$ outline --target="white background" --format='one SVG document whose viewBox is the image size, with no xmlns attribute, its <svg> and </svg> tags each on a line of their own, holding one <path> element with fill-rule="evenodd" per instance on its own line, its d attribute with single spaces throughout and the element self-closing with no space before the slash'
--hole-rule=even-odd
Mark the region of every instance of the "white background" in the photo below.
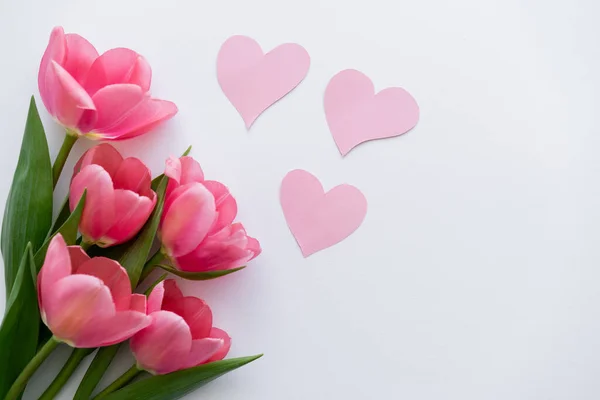
<svg viewBox="0 0 600 400">
<path fill-rule="evenodd" d="M 600 5 L 596 0 L 437 0 L 310 0 L 294 1 L 270 0 L 204 1 L 190 0 L 0 1 L 0 199 L 4 202 L 16 162 L 30 94 L 37 92 L 37 67 L 54 24 L 87 37 L 100 51 L 123 45 L 144 54 L 153 66 L 153 95 L 175 101 L 181 112 L 161 130 L 117 146 L 125 154 L 141 157 L 159 174 L 166 156 L 180 153 L 191 143 L 208 177 L 226 182 L 239 201 L 239 219 L 261 242 L 265 252 L 244 271 L 213 282 L 185 285 L 186 292 L 204 297 L 214 309 L 216 324 L 229 332 L 234 341 L 231 357 L 265 352 L 265 357 L 195 392 L 189 398 L 218 400 L 391 399 L 430 400 L 579 400 L 600 398 L 600 100 L 600 54 L 598 21 Z M 234 33 L 252 36 L 267 50 L 287 41 L 301 43 L 313 58 L 307 78 L 295 91 L 261 115 L 249 132 L 218 86 L 215 70 L 216 55 L 221 44 Z M 328 131 L 322 106 L 324 88 L 335 72 L 352 67 L 370 75 L 377 89 L 400 85 L 412 93 L 421 106 L 421 120 L 412 132 L 397 138 L 362 144 L 342 159 Z M 327 189 L 345 182 L 360 188 L 370 202 L 364 224 L 346 241 L 304 260 L 285 223 L 277 196 L 282 177 L 294 168 L 304 168 L 319 177 Z M 36 399 L 67 354 L 64 350 L 54 357 L 25 397 Z M 39 103 L 54 157 L 63 135 Z M 79 142 L 69 162 L 68 169 L 91 142 Z M 124 360 L 111 373 L 112 378 L 128 366 Z M 72 383 L 60 398 L 70 399 L 75 388 Z M 67 190 L 63 179 L 57 199 Z"/>
</svg>

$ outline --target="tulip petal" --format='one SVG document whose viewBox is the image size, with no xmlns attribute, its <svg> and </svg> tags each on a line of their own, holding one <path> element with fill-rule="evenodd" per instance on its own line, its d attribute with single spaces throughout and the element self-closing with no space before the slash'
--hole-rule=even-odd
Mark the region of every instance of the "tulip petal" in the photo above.
<svg viewBox="0 0 600 400">
<path fill-rule="evenodd" d="M 39 307 L 40 307 L 42 318 L 46 323 L 45 314 L 45 298 L 52 293 L 54 289 L 54 285 L 60 280 L 72 274 L 72 267 L 68 249 L 62 235 L 57 234 L 50 242 L 46 255 L 44 263 L 38 275 L 37 283 Z"/>
<path fill-rule="evenodd" d="M 208 233 L 216 217 L 216 212 L 214 198 L 210 192 L 201 184 L 197 183 L 192 183 L 180 187 L 173 191 L 170 197 L 175 198 L 168 206 L 163 218 L 161 232 L 161 239 L 170 256 L 176 257 L 190 252 L 202 242 Z"/>
<path fill-rule="evenodd" d="M 129 49 L 123 48 L 116 48 L 107 51 L 101 55 L 95 60 L 90 69 L 84 86 L 89 93 L 93 95 L 102 88 L 109 85 L 125 83 L 139 86 L 144 93 L 149 90 L 151 82 L 151 70 L 150 66 L 144 57 Z"/>
<path fill-rule="evenodd" d="M 140 103 L 149 101 L 150 96 L 138 86 L 133 84 L 114 84 L 100 88 L 92 97 L 96 107 L 98 115 L 94 131 L 103 136 L 103 132 L 109 132 L 116 127 L 132 113 Z"/>
<path fill-rule="evenodd" d="M 165 195 L 167 199 L 175 189 L 180 186 L 181 172 L 182 167 L 180 159 L 172 156 L 166 160 L 165 165 L 165 170 L 164 175 L 170 178 L 168 182 L 167 187 Z"/>
<path fill-rule="evenodd" d="M 147 166 L 139 159 L 131 157 L 132 158 L 126 158 L 121 164 L 113 177 L 113 184 L 115 189 L 123 189 L 131 191 L 151 199 L 155 197 L 155 193 L 151 190 L 151 173 Z"/>
<path fill-rule="evenodd" d="M 171 156 L 165 161 L 165 170 L 164 174 L 169 178 L 173 180 L 178 184 L 180 183 L 182 168 L 181 159 Z"/>
<path fill-rule="evenodd" d="M 84 38 L 76 34 L 67 34 L 65 37 L 67 50 L 65 59 L 61 64 L 65 69 L 79 84 L 83 84 L 90 68 L 94 61 L 99 55 L 94 46 Z"/>
<path fill-rule="evenodd" d="M 178 286 L 176 281 L 173 279 L 169 279 L 162 281 L 164 290 L 162 299 L 162 303 L 167 302 L 176 303 L 180 301 L 184 298 L 183 294 Z"/>
<path fill-rule="evenodd" d="M 211 331 L 213 318 L 211 308 L 202 300 L 195 297 L 185 297 L 175 300 L 174 297 L 169 296 L 165 296 L 162 307 L 163 310 L 173 312 L 183 317 L 190 328 L 192 339 L 200 339 L 208 337 Z"/>
<path fill-rule="evenodd" d="M 118 168 L 123 161 L 123 158 L 119 152 L 111 145 L 106 143 L 102 143 L 91 148 L 84 153 L 84 154 L 79 160 L 74 168 L 74 175 L 80 172 L 81 169 L 91 164 L 95 164 L 101 166 L 106 171 L 107 171 L 112 178 L 115 174 Z"/>
<path fill-rule="evenodd" d="M 93 100 L 79 83 L 57 62 L 52 60 L 46 74 L 46 80 L 45 84 L 48 92 L 53 115 L 65 126 L 71 128 L 84 132 L 88 130 L 95 123 L 96 117 L 96 109 Z"/>
<path fill-rule="evenodd" d="M 184 156 L 180 158 L 171 157 L 166 161 L 165 175 L 172 179 L 169 181 L 166 192 L 167 199 L 173 191 L 179 186 L 195 182 L 204 182 L 204 175 L 199 163 L 191 157 Z"/>
<path fill-rule="evenodd" d="M 209 306 L 202 300 L 198 298 L 190 296 L 184 296 L 174 279 L 169 279 L 163 282 L 164 292 L 162 302 L 162 309 L 166 311 L 170 311 L 184 318 L 190 329 L 193 339 L 200 339 L 208 336 L 212 327 L 212 312 Z"/>
<path fill-rule="evenodd" d="M 102 242 L 108 245 L 113 245 L 123 243 L 129 240 L 138 233 L 148 219 L 156 203 L 156 195 L 151 200 L 147 197 L 139 195 L 129 190 L 118 189 L 114 191 L 115 213 L 115 218 L 112 227 L 102 236 Z"/>
<path fill-rule="evenodd" d="M 228 188 L 220 182 L 214 181 L 206 181 L 202 184 L 214 195 L 217 212 L 217 217 L 213 226 L 210 232 L 217 232 L 221 230 L 232 223 L 237 214 L 237 203 L 233 196 L 230 193 Z"/>
<path fill-rule="evenodd" d="M 72 273 L 77 273 L 80 266 L 84 263 L 90 260 L 90 258 L 80 246 L 68 246 L 69 255 L 72 267 Z"/>
<path fill-rule="evenodd" d="M 129 139 L 143 134 L 149 131 L 162 122 L 170 118 L 176 114 L 178 110 L 175 104 L 168 101 L 149 98 L 141 102 L 124 118 L 117 124 L 109 129 L 98 130 L 103 139 L 108 140 L 120 140 Z"/>
<path fill-rule="evenodd" d="M 156 285 L 148 297 L 147 304 L 147 315 L 155 312 L 161 310 L 164 294 L 165 294 L 164 281 Z"/>
<path fill-rule="evenodd" d="M 64 278 L 53 284 L 49 293 L 44 293 L 44 306 L 47 324 L 54 336 L 70 344 L 77 344 L 84 329 L 88 328 L 93 330 L 99 327 L 98 321 L 109 317 L 115 313 L 115 308 L 110 291 L 101 280 L 93 276 L 76 274 Z"/>
<path fill-rule="evenodd" d="M 119 312 L 112 316 L 102 319 L 97 319 L 94 324 L 89 324 L 83 329 L 75 343 L 76 347 L 89 348 L 108 346 L 122 342 L 130 338 L 141 330 L 147 327 L 151 323 L 151 318 L 140 312 L 127 310 Z"/>
<path fill-rule="evenodd" d="M 83 274 L 97 277 L 103 282 L 105 286 L 109 288 L 114 303 L 117 311 L 121 311 L 130 309 L 130 298 L 132 293 L 131 286 L 126 270 L 116 261 L 103 257 L 95 257 L 84 263 L 77 269 L 77 274 Z"/>
<path fill-rule="evenodd" d="M 193 251 L 185 255 L 176 258 L 177 265 L 180 270 L 192 272 L 223 270 L 233 269 L 241 266 L 259 254 L 254 253 L 257 245 L 260 250 L 258 242 L 247 236 L 246 232 L 241 223 L 235 223 L 208 237 Z M 252 239 L 252 248 L 249 248 L 249 240 Z"/>
<path fill-rule="evenodd" d="M 182 168 L 180 184 L 183 185 L 190 183 L 197 182 L 204 182 L 204 174 L 202 169 L 199 163 L 192 157 L 185 156 L 180 158 Z"/>
<path fill-rule="evenodd" d="M 41 61 L 38 76 L 38 86 L 42 100 L 46 108 L 51 115 L 55 115 L 52 89 L 48 87 L 46 80 L 47 74 L 52 60 L 62 64 L 66 55 L 66 41 L 64 31 L 62 27 L 55 27 L 51 33 L 48 45 L 45 51 Z"/>
<path fill-rule="evenodd" d="M 130 300 L 130 305 L 129 310 L 140 312 L 146 314 L 147 312 L 147 299 L 145 295 L 135 293 L 131 295 Z"/>
<path fill-rule="evenodd" d="M 262 251 L 259 241 L 253 237 L 247 236 L 247 240 L 248 240 L 246 247 L 248 251 L 252 252 L 252 256 L 249 261 L 257 257 Z"/>
<path fill-rule="evenodd" d="M 209 337 L 214 338 L 223 339 L 223 345 L 207 362 L 219 361 L 225 358 L 229 351 L 231 347 L 231 339 L 228 334 L 224 331 L 218 328 L 212 328 Z"/>
<path fill-rule="evenodd" d="M 115 217 L 115 193 L 110 176 L 101 166 L 94 164 L 84 167 L 73 179 L 70 188 L 69 200 L 71 211 L 76 207 L 83 192 L 87 189 L 86 200 L 80 224 L 80 229 L 86 241 L 95 242 L 103 237 L 108 230 L 112 227 Z"/>
<path fill-rule="evenodd" d="M 189 328 L 183 318 L 174 313 L 166 311 L 158 311 L 151 314 L 151 324 L 146 328 L 135 335 L 131 340 L 130 345 L 139 366 L 152 373 L 160 374 L 164 374 L 175 371 L 184 367 L 184 363 L 192 347 L 192 338 Z"/>
<path fill-rule="evenodd" d="M 231 246 L 227 246 L 222 243 L 211 240 L 207 240 L 192 252 L 176 258 L 177 268 L 183 271 L 192 272 L 197 272 L 223 270 L 233 269 L 244 265 L 248 261 L 252 258 L 252 254 L 243 247 Z"/>
<path fill-rule="evenodd" d="M 224 340 L 217 338 L 205 338 L 201 339 L 192 340 L 192 348 L 186 360 L 184 368 L 189 368 L 197 366 L 210 360 L 224 345 Z"/>
</svg>

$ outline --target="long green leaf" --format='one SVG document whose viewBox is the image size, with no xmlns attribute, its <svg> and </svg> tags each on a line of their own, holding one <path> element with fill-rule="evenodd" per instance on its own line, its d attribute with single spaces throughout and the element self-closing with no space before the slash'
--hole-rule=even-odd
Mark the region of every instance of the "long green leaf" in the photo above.
<svg viewBox="0 0 600 400">
<path fill-rule="evenodd" d="M 28 243 L 20 263 L 15 280 L 13 289 L 7 302 L 5 314 L 0 329 L 0 399 L 4 397 L 20 373 L 36 353 L 38 337 L 39 315 L 36 291 L 30 271 L 34 266 L 31 243 Z"/>
<path fill-rule="evenodd" d="M 89 400 L 94 390 L 106 371 L 112 361 L 116 355 L 121 344 L 117 344 L 112 346 L 104 347 L 99 349 L 87 370 L 72 400 Z M 82 351 L 88 349 L 76 349 L 73 351 Z"/>
<path fill-rule="evenodd" d="M 45 133 L 36 106 L 32 96 L 19 158 L 6 204 L 1 237 L 1 249 L 4 261 L 6 293 L 8 298 L 17 274 L 20 259 L 29 241 L 32 245 L 32 251 L 37 251 L 44 242 L 52 222 L 52 197 L 53 193 L 52 174 L 52 168 Z"/>
<path fill-rule="evenodd" d="M 120 264 L 127 270 L 131 281 L 132 289 L 136 288 L 145 263 L 149 256 L 158 229 L 163 207 L 166 188 L 168 180 L 165 176 L 161 181 L 156 191 L 158 198 L 155 208 L 148 221 L 138 235 L 138 236 L 127 249 L 119 260 Z"/>
<path fill-rule="evenodd" d="M 81 218 L 85 202 L 86 192 L 85 190 L 76 207 L 73 211 L 56 231 L 49 236 L 41 247 L 36 253 L 34 259 L 38 273 L 43 263 L 47 250 L 52 239 L 56 234 L 60 233 L 67 244 L 68 245 L 74 245 L 77 239 L 78 226 Z"/>
<path fill-rule="evenodd" d="M 51 232 L 52 233 L 56 232 L 66 221 L 71 214 L 71 213 L 69 205 L 69 199 L 68 194 L 65 199 L 57 217 L 52 227 Z"/>
<path fill-rule="evenodd" d="M 160 182 L 156 191 L 158 199 L 155 208 L 148 221 L 138 235 L 124 251 L 122 256 L 119 259 L 120 264 L 127 270 L 133 288 L 137 287 L 139 279 L 146 261 L 148 258 L 154 241 L 161 217 L 165 194 L 168 178 L 163 177 Z M 79 400 L 88 399 L 102 377 L 104 373 L 115 356 L 119 345 L 102 348 L 99 350 L 81 382 L 74 400 Z"/>
<path fill-rule="evenodd" d="M 241 270 L 245 268 L 244 266 L 237 268 L 226 270 L 207 271 L 201 272 L 193 272 L 181 271 L 171 266 L 163 264 L 157 264 L 156 266 L 168 272 L 181 277 L 188 280 L 194 280 L 198 281 L 215 279 Z"/>
<path fill-rule="evenodd" d="M 198 388 L 223 375 L 229 372 L 245 365 L 261 357 L 262 355 L 239 358 L 220 361 L 215 362 L 184 370 L 179 371 L 164 375 L 153 376 L 147 379 L 142 380 L 129 385 L 103 398 L 105 400 L 173 400 L 178 399 Z"/>
</svg>

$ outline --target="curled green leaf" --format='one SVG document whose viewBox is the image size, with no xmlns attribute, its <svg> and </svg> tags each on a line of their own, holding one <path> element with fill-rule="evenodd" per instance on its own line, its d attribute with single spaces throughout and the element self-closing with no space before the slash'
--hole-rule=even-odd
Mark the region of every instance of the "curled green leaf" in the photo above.
<svg viewBox="0 0 600 400">
<path fill-rule="evenodd" d="M 156 267 L 159 267 L 165 271 L 173 274 L 188 280 L 193 280 L 198 281 L 209 280 L 217 278 L 228 275 L 246 268 L 245 266 L 240 267 L 232 269 L 224 270 L 209 271 L 199 272 L 194 272 L 182 271 L 175 268 L 171 266 L 163 264 L 157 264 Z"/>
<path fill-rule="evenodd" d="M 163 281 L 167 278 L 168 274 L 163 274 L 146 290 L 144 294 L 147 296 L 149 296 L 157 285 Z"/>
<path fill-rule="evenodd" d="M 103 398 L 103 400 L 173 400 L 178 399 L 198 388 L 223 375 L 256 360 L 263 354 L 254 356 L 230 359 L 210 363 L 164 375 L 153 376 L 133 383 Z"/>
<path fill-rule="evenodd" d="M 77 238 L 78 227 L 80 221 L 85 203 L 85 198 L 87 194 L 87 190 L 84 191 L 76 207 L 57 230 L 49 236 L 41 247 L 36 253 L 34 259 L 38 273 L 43 263 L 49 244 L 56 234 L 61 234 L 67 245 L 75 245 Z"/>
</svg>

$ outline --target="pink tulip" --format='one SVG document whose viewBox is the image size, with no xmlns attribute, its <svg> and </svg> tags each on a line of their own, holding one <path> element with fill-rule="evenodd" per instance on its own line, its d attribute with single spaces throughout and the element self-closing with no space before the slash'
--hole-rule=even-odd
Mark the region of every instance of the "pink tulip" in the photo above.
<svg viewBox="0 0 600 400">
<path fill-rule="evenodd" d="M 218 182 L 205 180 L 200 166 L 192 157 L 183 157 L 180 159 L 172 158 L 167 161 L 166 175 L 170 178 L 159 233 L 163 246 L 163 250 L 177 269 L 190 272 L 198 272 L 233 269 L 243 265 L 261 253 L 259 241 L 247 235 L 242 223 L 232 223 L 237 213 L 237 204 L 227 187 Z"/>
<path fill-rule="evenodd" d="M 37 283 L 39 304 L 42 319 L 58 340 L 66 343 L 73 347 L 90 348 L 112 345 L 126 340 L 136 333 L 150 324 L 151 318 L 146 315 L 146 296 L 132 293 L 129 279 L 125 270 L 115 261 L 103 257 L 89 258 L 79 246 L 67 246 L 60 233 L 52 239 L 47 252 L 44 264 L 39 274 Z"/>
<path fill-rule="evenodd" d="M 151 175 L 149 169 L 137 158 L 123 158 L 118 151 L 108 144 L 100 144 L 87 151 L 81 158 L 76 165 L 70 188 L 69 201 L 71 211 L 76 207 L 83 193 L 87 189 L 85 204 L 79 228 L 85 242 L 94 243 L 102 248 L 126 242 L 137 234 L 149 217 L 156 203 L 156 194 L 151 188 Z"/>
<path fill-rule="evenodd" d="M 143 57 L 130 49 L 116 48 L 99 55 L 93 45 L 77 34 L 65 34 L 61 27 L 57 27 L 52 30 L 48 46 L 41 61 L 38 78 L 38 84 L 41 97 L 49 113 L 73 135 L 82 135 L 97 140 L 121 140 L 130 138 L 146 133 L 161 122 L 170 118 L 177 113 L 177 107 L 171 102 L 152 98 L 149 93 L 151 81 L 151 67 Z"/>
<path fill-rule="evenodd" d="M 205 363 L 223 359 L 228 352 L 231 345 L 231 339 L 225 332 L 212 326 L 212 313 L 208 305 L 201 299 L 194 297 L 184 297 L 174 280 L 168 280 L 157 285 L 148 298 L 148 312 L 152 321 L 150 325 L 133 336 L 130 342 L 131 349 L 137 361 L 138 367 L 154 374 L 166 374 L 171 372 L 196 366 Z"/>
</svg>

